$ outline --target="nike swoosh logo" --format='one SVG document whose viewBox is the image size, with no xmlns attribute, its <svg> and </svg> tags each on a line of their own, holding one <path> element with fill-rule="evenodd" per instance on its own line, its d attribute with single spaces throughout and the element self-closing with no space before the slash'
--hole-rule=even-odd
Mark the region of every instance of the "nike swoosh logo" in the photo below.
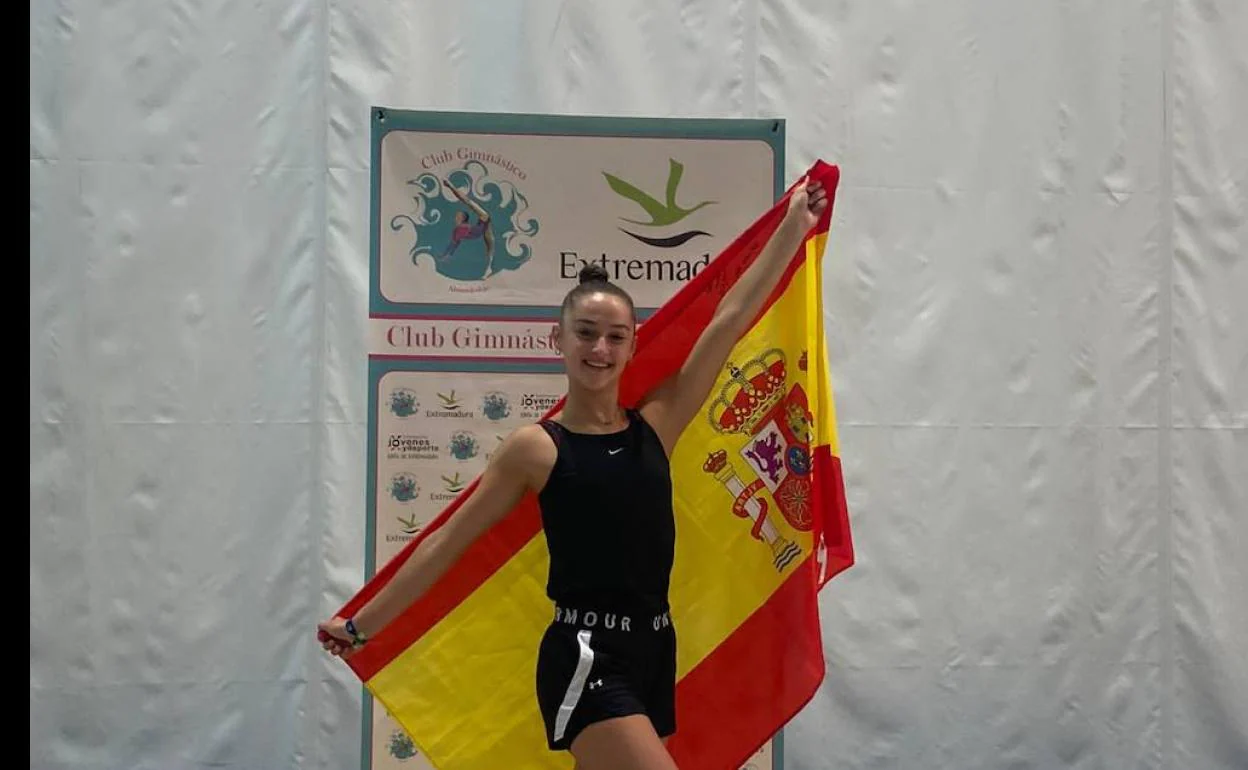
<svg viewBox="0 0 1248 770">
<path fill-rule="evenodd" d="M 614 455 L 620 452 L 624 448 L 620 447 L 622 448 L 617 448 L 612 450 L 608 450 L 608 454 L 610 455 Z"/>
</svg>

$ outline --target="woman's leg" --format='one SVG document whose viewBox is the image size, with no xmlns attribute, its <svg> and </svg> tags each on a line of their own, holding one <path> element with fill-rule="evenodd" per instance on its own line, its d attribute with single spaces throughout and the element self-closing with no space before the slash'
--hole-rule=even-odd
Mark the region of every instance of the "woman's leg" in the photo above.
<svg viewBox="0 0 1248 770">
<path fill-rule="evenodd" d="M 646 715 L 632 715 L 597 722 L 583 729 L 573 742 L 570 749 L 576 761 L 576 770 L 678 770 L 674 761 Z"/>
</svg>

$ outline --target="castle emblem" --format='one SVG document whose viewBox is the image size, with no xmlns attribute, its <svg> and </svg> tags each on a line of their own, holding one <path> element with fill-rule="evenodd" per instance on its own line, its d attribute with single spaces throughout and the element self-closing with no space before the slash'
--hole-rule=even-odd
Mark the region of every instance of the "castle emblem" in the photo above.
<svg viewBox="0 0 1248 770">
<path fill-rule="evenodd" d="M 753 521 L 752 536 L 770 546 L 775 567 L 781 572 L 803 552 L 798 544 L 782 536 L 769 518 L 773 505 L 793 529 L 807 533 L 813 526 L 811 503 L 811 415 L 805 391 L 796 383 L 789 387 L 785 354 L 780 349 L 771 349 L 738 367 L 728 363 L 730 377 L 706 412 L 711 425 L 718 434 L 744 437 L 736 458 L 730 461 L 728 451 L 721 449 L 710 454 L 702 468 L 723 485 L 733 499 L 733 514 Z M 798 363 L 800 371 L 807 369 L 804 351 Z"/>
</svg>

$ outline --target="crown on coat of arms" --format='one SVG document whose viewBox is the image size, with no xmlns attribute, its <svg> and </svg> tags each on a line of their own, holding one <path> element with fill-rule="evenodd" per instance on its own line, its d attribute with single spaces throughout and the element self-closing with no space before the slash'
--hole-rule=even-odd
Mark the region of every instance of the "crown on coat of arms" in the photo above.
<svg viewBox="0 0 1248 770">
<path fill-rule="evenodd" d="M 737 367 L 729 361 L 728 368 L 730 378 L 721 389 L 716 400 L 709 406 L 708 415 L 712 426 L 718 433 L 753 433 L 759 422 L 784 396 L 787 371 L 784 353 L 779 349 L 771 349 Z"/>
<path fill-rule="evenodd" d="M 703 470 L 713 475 L 717 473 L 723 469 L 727 463 L 727 454 L 725 450 L 720 449 L 716 451 L 708 454 L 708 458 L 703 465 Z"/>
</svg>

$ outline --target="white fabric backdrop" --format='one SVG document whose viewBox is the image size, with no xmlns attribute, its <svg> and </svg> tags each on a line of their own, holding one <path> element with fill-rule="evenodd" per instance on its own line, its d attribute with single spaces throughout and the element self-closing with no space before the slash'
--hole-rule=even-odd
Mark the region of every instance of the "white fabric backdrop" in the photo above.
<svg viewBox="0 0 1248 770">
<path fill-rule="evenodd" d="M 788 181 L 817 155 L 843 166 L 827 288 L 832 357 L 859 565 L 830 585 L 823 600 L 829 674 L 820 695 L 787 731 L 788 768 L 1246 768 L 1248 753 L 1248 308 L 1248 6 L 1236 0 L 909 3 L 898 0 L 493 2 L 30 3 L 31 768 L 346 768 L 358 766 L 360 687 L 314 645 L 313 625 L 360 585 L 363 560 L 369 106 L 659 116 L 780 116 L 789 119 Z"/>
</svg>

